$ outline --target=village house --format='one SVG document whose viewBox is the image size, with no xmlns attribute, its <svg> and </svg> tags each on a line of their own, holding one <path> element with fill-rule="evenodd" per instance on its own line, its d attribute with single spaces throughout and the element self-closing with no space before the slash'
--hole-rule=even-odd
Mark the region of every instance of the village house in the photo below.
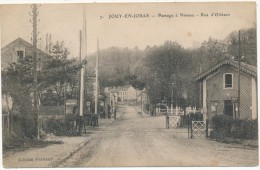
<svg viewBox="0 0 260 170">
<path fill-rule="evenodd" d="M 115 96 L 115 93 L 117 97 L 116 101 L 119 102 L 129 101 L 133 101 L 137 99 L 137 90 L 132 87 L 133 86 L 128 85 L 126 86 L 110 87 L 106 87 L 105 90 L 107 92 L 113 93 Z"/>
<path fill-rule="evenodd" d="M 4 71 L 9 65 L 13 63 L 17 63 L 17 62 L 25 57 L 33 57 L 33 52 L 34 46 L 29 43 L 21 38 L 17 38 L 17 39 L 11 42 L 5 46 L 1 49 L 1 70 Z M 38 70 L 42 68 L 49 55 L 41 50 L 37 48 L 38 64 L 37 68 Z"/>
<path fill-rule="evenodd" d="M 29 43 L 21 38 L 18 38 L 1 48 L 1 72 L 5 72 L 9 66 L 13 63 L 17 63 L 26 57 L 33 57 L 34 52 L 34 48 L 32 44 Z M 12 97 L 7 94 L 2 94 L 3 118 L 4 116 L 3 127 L 4 137 L 5 139 L 7 135 L 8 137 L 7 131 L 11 130 L 12 133 L 20 134 L 24 133 L 21 130 L 21 122 L 16 120 L 15 116 L 19 115 L 19 110 L 15 104 L 14 103 Z M 41 50 L 37 48 L 37 53 L 38 59 L 37 64 L 37 69 L 39 70 L 43 67 L 45 62 L 49 57 L 49 55 Z M 13 116 L 12 120 L 14 121 L 12 123 L 9 119 L 9 115 Z"/>
<path fill-rule="evenodd" d="M 10 66 L 10 64 L 19 62 L 21 60 L 26 57 L 33 57 L 34 47 L 29 43 L 21 38 L 18 38 L 16 39 L 5 46 L 1 49 L 1 70 L 4 71 Z M 39 70 L 41 70 L 45 63 L 47 61 L 50 56 L 48 54 L 37 48 L 37 57 L 38 55 L 37 68 Z"/>
<path fill-rule="evenodd" d="M 247 64 L 243 62 L 240 62 L 240 115 L 238 112 L 238 81 L 239 77 L 238 71 L 239 65 L 238 61 L 233 60 L 229 59 L 225 59 L 210 68 L 204 72 L 195 77 L 195 81 L 200 82 L 201 88 L 200 92 L 201 96 L 200 98 L 203 112 L 206 115 L 203 117 L 210 119 L 215 115 L 220 115 L 224 114 L 238 119 L 257 119 L 257 67 Z"/>
</svg>

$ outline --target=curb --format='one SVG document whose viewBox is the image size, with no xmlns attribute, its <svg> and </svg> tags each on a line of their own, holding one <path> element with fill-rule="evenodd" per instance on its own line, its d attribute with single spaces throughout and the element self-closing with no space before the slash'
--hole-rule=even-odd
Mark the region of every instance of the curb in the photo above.
<svg viewBox="0 0 260 170">
<path fill-rule="evenodd" d="M 51 168 L 55 168 L 57 167 L 64 162 L 70 158 L 76 153 L 89 143 L 91 139 L 91 136 L 87 141 L 80 144 L 78 148 L 75 149 L 75 150 L 68 153 L 62 158 L 56 161 L 50 165 Z"/>
<path fill-rule="evenodd" d="M 50 167 L 52 168 L 56 168 L 61 164 L 70 158 L 76 153 L 89 143 L 91 139 L 91 136 L 88 140 L 80 144 L 79 147 L 72 151 L 66 154 L 66 156 L 65 156 L 51 164 Z M 111 125 L 117 121 L 115 120 L 114 120 L 105 127 L 107 127 Z M 118 118 L 122 116 L 122 114 L 120 114 L 120 116 Z"/>
</svg>

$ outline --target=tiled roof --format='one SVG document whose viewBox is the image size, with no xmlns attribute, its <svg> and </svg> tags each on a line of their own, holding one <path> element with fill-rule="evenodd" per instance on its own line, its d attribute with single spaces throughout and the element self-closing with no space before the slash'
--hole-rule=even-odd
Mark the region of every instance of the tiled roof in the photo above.
<svg viewBox="0 0 260 170">
<path fill-rule="evenodd" d="M 230 60 L 231 59 L 226 59 L 224 60 L 223 60 L 210 68 L 204 72 L 195 77 L 195 81 L 201 81 L 216 70 L 224 65 L 230 65 L 238 69 L 239 65 L 238 61 Z M 241 71 L 246 73 L 254 77 L 257 77 L 257 67 L 241 62 L 240 61 L 240 69 Z"/>
<path fill-rule="evenodd" d="M 21 43 L 30 48 L 33 48 L 33 45 L 29 43 L 23 39 L 19 37 L 20 38 L 18 38 L 6 45 L 2 48 L 1 47 L 1 52 L 3 52 L 9 48 L 17 43 Z M 48 54 L 37 48 L 37 52 L 40 53 L 48 55 Z"/>
</svg>

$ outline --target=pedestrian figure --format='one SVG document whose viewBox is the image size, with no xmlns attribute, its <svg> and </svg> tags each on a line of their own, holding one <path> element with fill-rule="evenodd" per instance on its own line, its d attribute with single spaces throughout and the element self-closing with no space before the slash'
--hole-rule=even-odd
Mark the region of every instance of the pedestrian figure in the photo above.
<svg viewBox="0 0 260 170">
<path fill-rule="evenodd" d="M 108 113 L 108 118 L 111 119 L 111 106 L 109 105 L 107 105 Z"/>
<path fill-rule="evenodd" d="M 111 119 L 111 113 L 112 112 L 108 111 L 108 118 Z"/>
<path fill-rule="evenodd" d="M 74 124 L 76 130 L 77 132 L 79 128 L 80 130 L 80 120 L 78 107 L 76 104 L 73 108 L 73 115 L 76 115 L 76 121 L 75 119 Z"/>
<path fill-rule="evenodd" d="M 73 114 L 77 114 L 78 110 L 78 106 L 76 104 L 73 108 Z"/>
</svg>

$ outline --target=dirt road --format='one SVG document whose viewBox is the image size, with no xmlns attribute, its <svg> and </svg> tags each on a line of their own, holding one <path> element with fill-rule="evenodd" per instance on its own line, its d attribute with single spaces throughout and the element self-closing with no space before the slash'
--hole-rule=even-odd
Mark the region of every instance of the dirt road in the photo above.
<svg viewBox="0 0 260 170">
<path fill-rule="evenodd" d="M 247 148 L 234 144 L 225 144 L 203 138 L 189 139 L 187 137 L 187 129 L 165 129 L 165 117 L 151 117 L 147 115 L 138 115 L 134 107 L 128 106 L 122 106 L 117 110 L 123 114 L 112 124 L 106 127 L 93 129 L 93 138 L 85 147 L 60 166 L 61 167 L 69 167 L 73 166 L 88 167 L 105 167 L 118 166 L 122 167 L 129 166 L 211 166 L 254 166 L 258 165 L 258 149 Z"/>
</svg>

